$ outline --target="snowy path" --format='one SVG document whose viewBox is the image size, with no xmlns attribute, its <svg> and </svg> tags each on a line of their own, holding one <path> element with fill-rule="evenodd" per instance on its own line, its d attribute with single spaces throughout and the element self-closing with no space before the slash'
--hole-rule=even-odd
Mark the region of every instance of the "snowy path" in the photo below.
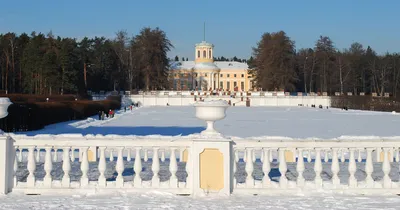
<svg viewBox="0 0 400 210">
<path fill-rule="evenodd" d="M 60 210 L 83 209 L 106 209 L 104 210 L 115 209 L 188 209 L 198 210 L 210 209 L 214 210 L 221 209 L 271 209 L 275 210 L 292 209 L 314 210 L 327 209 L 354 209 L 352 210 L 398 209 L 400 205 L 400 197 L 396 196 L 377 196 L 373 197 L 365 196 L 324 195 L 316 196 L 292 196 L 288 197 L 278 196 L 237 196 L 233 195 L 227 198 L 215 197 L 207 197 L 197 198 L 178 196 L 166 193 L 149 192 L 138 194 L 116 194 L 80 196 L 27 196 L 15 194 L 8 195 L 0 198 L 0 209 L 13 209 L 17 210 L 34 209 L 41 209 L 45 210 L 54 209 Z"/>
</svg>

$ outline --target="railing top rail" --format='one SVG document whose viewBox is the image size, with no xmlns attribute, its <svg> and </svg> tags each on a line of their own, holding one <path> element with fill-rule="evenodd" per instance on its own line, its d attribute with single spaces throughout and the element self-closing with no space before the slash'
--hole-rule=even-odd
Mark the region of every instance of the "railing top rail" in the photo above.
<svg viewBox="0 0 400 210">
<path fill-rule="evenodd" d="M 235 148 L 297 148 L 365 148 L 388 147 L 400 147 L 400 138 L 378 138 L 374 139 L 342 139 L 320 140 L 310 140 L 306 139 L 292 140 L 287 139 L 283 140 L 235 140 L 233 146 Z"/>
<path fill-rule="evenodd" d="M 193 141 L 189 140 L 179 140 L 157 139 L 135 139 L 119 138 L 109 139 L 105 138 L 103 139 L 67 138 L 57 138 L 53 139 L 15 139 L 14 145 L 22 147 L 30 146 L 45 147 L 103 147 L 191 147 Z"/>
</svg>

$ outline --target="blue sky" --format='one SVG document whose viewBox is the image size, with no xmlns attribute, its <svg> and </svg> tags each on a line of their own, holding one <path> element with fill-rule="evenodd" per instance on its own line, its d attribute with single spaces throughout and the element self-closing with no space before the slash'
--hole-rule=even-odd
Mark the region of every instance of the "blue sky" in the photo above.
<svg viewBox="0 0 400 210">
<path fill-rule="evenodd" d="M 165 31 L 175 47 L 169 54 L 170 58 L 176 55 L 187 57 L 192 60 L 194 56 L 194 44 L 203 40 L 203 22 L 206 21 L 206 40 L 215 45 L 214 52 L 216 56 L 247 58 L 251 55 L 252 47 L 256 45 L 263 33 L 284 30 L 296 43 L 296 48 L 313 47 L 320 35 L 328 35 L 333 41 L 338 49 L 347 48 L 352 42 L 357 41 L 365 46 L 369 45 L 379 53 L 390 52 L 400 52 L 400 27 L 398 27 L 400 18 L 400 1 L 396 0 L 379 1 L 375 0 L 338 0 L 332 1 L 310 0 L 250 0 L 246 1 L 224 0 L 150 0 L 146 1 L 128 0 L 124 1 L 120 0 L 22 0 L 18 1 L 2 1 L 0 9 L 0 34 L 10 31 L 18 33 L 35 31 L 47 33 L 51 30 L 56 35 L 81 38 L 87 36 L 92 37 L 97 36 L 114 37 L 115 32 L 121 29 L 127 30 L 129 34 L 136 35 L 142 27 L 158 27 Z"/>
</svg>

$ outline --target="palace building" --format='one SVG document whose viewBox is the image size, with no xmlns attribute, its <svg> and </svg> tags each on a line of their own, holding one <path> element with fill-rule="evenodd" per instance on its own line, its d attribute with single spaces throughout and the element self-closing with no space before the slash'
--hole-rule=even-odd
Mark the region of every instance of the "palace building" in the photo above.
<svg viewBox="0 0 400 210">
<path fill-rule="evenodd" d="M 173 90 L 199 90 L 208 91 L 213 90 L 236 91 L 247 91 L 252 89 L 252 80 L 251 76 L 248 72 L 248 67 L 247 63 L 232 61 L 213 61 L 213 53 L 214 45 L 204 41 L 195 45 L 195 61 L 174 61 L 171 66 L 170 77 L 171 82 L 173 82 Z"/>
</svg>

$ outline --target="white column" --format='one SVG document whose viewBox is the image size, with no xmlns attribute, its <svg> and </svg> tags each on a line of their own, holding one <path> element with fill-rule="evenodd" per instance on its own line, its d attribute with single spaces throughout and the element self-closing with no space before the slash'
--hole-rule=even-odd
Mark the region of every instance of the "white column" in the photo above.
<svg viewBox="0 0 400 210">
<path fill-rule="evenodd" d="M 279 148 L 279 171 L 281 174 L 279 181 L 280 187 L 284 189 L 287 187 L 288 181 L 287 176 L 286 178 L 287 166 L 285 158 L 285 149 L 283 148 Z"/>
<path fill-rule="evenodd" d="M 246 155 L 245 153 L 246 158 L 245 163 L 246 161 L 245 170 L 247 174 L 246 181 L 246 186 L 250 188 L 253 188 L 254 186 L 254 179 L 252 174 L 254 169 L 253 157 L 252 152 L 253 154 L 253 149 L 251 148 L 246 148 Z"/>
<path fill-rule="evenodd" d="M 137 147 L 139 148 L 136 148 L 136 151 L 134 165 L 134 170 L 135 174 L 134 179 L 134 187 L 138 187 L 137 188 L 142 186 L 142 180 L 140 176 L 140 172 L 142 171 L 142 167 L 140 153 L 141 148 Z"/>
<path fill-rule="evenodd" d="M 98 185 L 101 187 L 105 187 L 106 185 L 106 179 L 104 173 L 105 175 L 106 168 L 106 164 L 105 151 L 106 147 L 101 147 L 99 148 L 100 152 L 99 163 L 98 168 L 100 175 L 98 179 Z"/>
<path fill-rule="evenodd" d="M 69 173 L 71 170 L 70 153 L 69 155 L 70 149 L 70 147 L 64 147 L 63 150 L 63 161 L 62 168 L 64 172 L 64 174 L 62 178 L 62 186 L 65 187 L 69 187 L 70 185 L 70 177 Z"/>
<path fill-rule="evenodd" d="M 338 187 L 340 184 L 340 180 L 338 176 L 338 174 L 340 170 L 338 156 L 338 149 L 336 148 L 332 148 L 332 163 L 331 167 L 332 175 L 332 183 L 334 187 Z"/>
<path fill-rule="evenodd" d="M 365 167 L 365 171 L 367 176 L 366 177 L 365 181 L 368 187 L 371 188 L 374 186 L 374 181 L 372 177 L 373 169 L 373 165 L 372 154 L 373 148 L 367 148 L 367 155 Z"/>
<path fill-rule="evenodd" d="M 84 187 L 88 185 L 89 183 L 88 174 L 89 168 L 88 151 L 88 147 L 84 147 L 86 148 L 82 148 L 82 153 L 81 168 L 82 174 L 80 182 L 81 182 L 81 186 Z"/>
<path fill-rule="evenodd" d="M 176 174 L 178 168 L 177 163 L 175 152 L 175 148 L 171 148 L 170 161 L 169 169 L 171 174 L 170 180 L 169 180 L 171 189 L 172 188 L 177 188 L 178 186 L 178 180 Z"/>
<path fill-rule="evenodd" d="M 32 146 L 28 148 L 28 159 L 27 168 L 29 172 L 29 174 L 27 178 L 27 186 L 30 187 L 34 187 L 35 185 L 35 177 L 34 173 L 36 169 L 36 161 L 34 152 L 35 148 L 36 147 Z M 1 190 L 3 191 L 3 187 Z"/>
<path fill-rule="evenodd" d="M 351 188 L 355 188 L 357 185 L 357 179 L 355 177 L 355 173 L 357 168 L 356 167 L 355 156 L 354 154 L 355 150 L 354 148 L 350 148 L 350 152 L 349 163 L 348 170 L 350 175 L 348 181 L 349 187 Z"/>
<path fill-rule="evenodd" d="M 118 174 L 116 180 L 116 187 L 122 187 L 124 186 L 124 182 L 123 175 L 122 175 L 124 170 L 123 153 L 123 147 L 119 147 L 118 149 L 118 153 L 116 166 L 116 170 Z"/>
<path fill-rule="evenodd" d="M 316 151 L 314 167 L 315 175 L 316 173 L 315 179 L 315 183 L 317 188 L 322 188 L 322 180 L 323 182 L 321 175 L 322 170 L 321 153 L 321 149 L 317 148 L 314 150 Z"/>
<path fill-rule="evenodd" d="M 153 188 L 158 188 L 160 184 L 160 178 L 158 172 L 159 174 L 160 168 L 160 163 L 158 153 L 159 148 L 154 148 L 153 151 L 152 166 L 152 170 L 153 174 L 152 181 L 151 183 Z"/>
<path fill-rule="evenodd" d="M 52 182 L 51 172 L 52 170 L 52 162 L 51 153 L 52 147 L 46 147 L 45 150 L 46 150 L 45 159 L 44 169 L 46 173 L 46 174 L 43 180 L 45 186 L 51 188 Z"/>
<path fill-rule="evenodd" d="M 303 151 L 300 147 L 298 150 L 298 156 L 297 165 L 296 169 L 298 174 L 297 181 L 297 186 L 299 187 L 303 187 L 305 183 L 305 178 L 303 177 L 303 173 L 305 169 L 304 163 L 303 152 Z"/>
<path fill-rule="evenodd" d="M 263 180 L 262 178 L 263 187 L 267 187 L 270 186 L 271 182 L 270 178 L 269 177 L 269 173 L 271 169 L 270 165 L 269 156 L 270 150 L 266 148 L 264 148 L 262 154 L 263 163 L 262 168 L 264 175 Z"/>
<path fill-rule="evenodd" d="M 384 157 L 382 165 L 382 170 L 384 174 L 383 181 L 383 187 L 386 188 L 391 188 L 391 183 L 392 181 L 390 177 L 389 176 L 391 168 L 390 167 L 390 162 L 388 153 L 390 149 L 391 148 L 383 148 L 384 156 Z"/>
</svg>

